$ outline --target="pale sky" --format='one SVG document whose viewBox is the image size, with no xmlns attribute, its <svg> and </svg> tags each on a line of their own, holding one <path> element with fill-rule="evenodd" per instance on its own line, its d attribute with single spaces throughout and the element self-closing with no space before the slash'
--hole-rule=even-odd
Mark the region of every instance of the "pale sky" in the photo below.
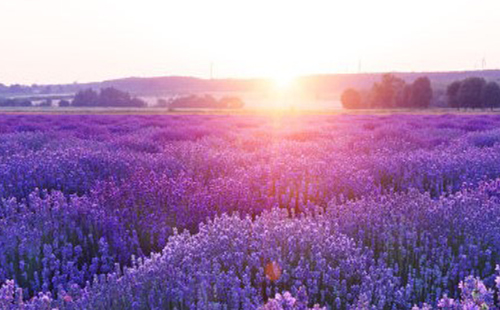
<svg viewBox="0 0 500 310">
<path fill-rule="evenodd" d="M 175 75 L 209 77 L 212 62 L 215 78 L 240 77 L 286 77 L 306 74 L 327 73 L 358 72 L 359 62 L 363 72 L 460 70 L 482 68 L 482 58 L 486 59 L 486 69 L 500 68 L 500 0 L 425 0 L 415 1 L 393 0 L 308 1 L 280 0 L 94 0 L 0 0 L 0 83 L 38 84 L 83 82 L 133 76 L 158 76 Z"/>
</svg>

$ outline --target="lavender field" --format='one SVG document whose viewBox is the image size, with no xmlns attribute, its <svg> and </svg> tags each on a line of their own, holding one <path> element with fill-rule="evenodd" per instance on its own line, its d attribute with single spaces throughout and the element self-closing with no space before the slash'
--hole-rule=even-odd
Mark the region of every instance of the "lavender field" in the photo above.
<svg viewBox="0 0 500 310">
<path fill-rule="evenodd" d="M 357 115 L 286 116 L 187 115 L 5 115 L 0 117 L 0 309 L 258 309 L 265 310 L 322 308 L 329 309 L 499 309 L 500 219 L 500 115 Z"/>
</svg>

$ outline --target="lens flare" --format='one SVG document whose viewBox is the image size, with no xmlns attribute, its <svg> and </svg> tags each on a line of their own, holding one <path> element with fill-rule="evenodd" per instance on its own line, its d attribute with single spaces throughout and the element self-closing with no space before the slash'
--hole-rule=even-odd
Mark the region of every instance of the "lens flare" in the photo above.
<svg viewBox="0 0 500 310">
<path fill-rule="evenodd" d="M 273 262 L 268 263 L 265 268 L 265 274 L 268 279 L 274 282 L 278 280 L 281 276 L 282 272 L 280 265 L 278 263 L 273 261 Z"/>
</svg>

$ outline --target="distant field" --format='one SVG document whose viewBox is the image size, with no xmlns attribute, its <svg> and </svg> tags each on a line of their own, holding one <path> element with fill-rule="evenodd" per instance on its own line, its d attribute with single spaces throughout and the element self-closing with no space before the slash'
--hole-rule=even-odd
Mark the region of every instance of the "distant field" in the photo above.
<svg viewBox="0 0 500 310">
<path fill-rule="evenodd" d="M 316 115 L 359 114 L 365 115 L 370 114 L 433 114 L 437 115 L 444 114 L 465 114 L 469 115 L 486 114 L 500 114 L 500 109 L 490 110 L 460 110 L 445 108 L 415 109 L 370 109 L 348 110 L 342 108 L 322 109 L 249 109 L 234 110 L 214 109 L 177 109 L 170 111 L 164 108 L 91 108 L 75 107 L 65 108 L 43 107 L 0 107 L 0 115 L 18 114 L 21 115 L 25 114 L 64 115 L 66 114 L 71 115 L 212 115 L 267 115 L 265 114 Z"/>
</svg>

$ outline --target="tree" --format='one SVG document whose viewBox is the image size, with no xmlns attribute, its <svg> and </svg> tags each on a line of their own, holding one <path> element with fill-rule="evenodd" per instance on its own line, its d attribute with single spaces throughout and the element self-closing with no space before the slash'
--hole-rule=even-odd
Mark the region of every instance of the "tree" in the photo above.
<svg viewBox="0 0 500 310">
<path fill-rule="evenodd" d="M 0 102 L 0 106 L 9 107 L 28 107 L 33 106 L 32 102 L 29 100 L 20 99 L 16 98 L 12 98 L 14 99 L 7 99 Z"/>
<path fill-rule="evenodd" d="M 430 81 L 428 77 L 420 77 L 413 82 L 411 86 L 410 96 L 409 101 L 409 106 L 415 108 L 429 108 L 430 104 L 433 94 Z"/>
<path fill-rule="evenodd" d="M 395 101 L 395 106 L 398 107 L 403 107 L 407 108 L 411 107 L 410 104 L 410 100 L 412 89 L 412 85 L 405 84 L 404 87 L 399 88 L 396 94 Z"/>
<path fill-rule="evenodd" d="M 70 106 L 70 102 L 67 100 L 63 100 L 65 99 L 61 100 L 60 100 L 58 104 L 59 107 L 68 107 Z"/>
<path fill-rule="evenodd" d="M 112 87 L 108 87 L 100 90 L 99 99 L 99 106 L 121 107 L 125 107 L 129 106 L 131 99 L 130 94 L 121 91 L 117 89 Z"/>
<path fill-rule="evenodd" d="M 407 84 L 403 79 L 399 78 L 392 74 L 383 74 L 380 82 L 374 83 L 368 95 L 368 105 L 363 104 L 361 96 L 358 91 L 351 89 L 346 89 L 340 98 L 344 107 L 350 109 L 355 108 L 359 108 L 367 106 L 374 108 L 425 108 L 429 107 L 432 99 L 433 93 L 429 77 L 419 77 L 411 84 Z"/>
<path fill-rule="evenodd" d="M 405 86 L 405 81 L 397 77 L 392 74 L 384 74 L 380 83 L 375 83 L 371 91 L 371 106 L 375 108 L 389 108 L 397 106 L 397 94 L 402 94 Z"/>
<path fill-rule="evenodd" d="M 344 91 L 341 96 L 341 102 L 344 108 L 347 109 L 358 109 L 363 108 L 361 102 L 361 96 L 357 90 L 350 88 Z"/>
<path fill-rule="evenodd" d="M 81 107 L 87 107 L 98 106 L 100 99 L 99 101 L 99 96 L 97 92 L 91 89 L 87 89 L 85 90 L 79 91 L 75 96 L 72 102 L 73 107 L 74 106 Z"/>
<path fill-rule="evenodd" d="M 458 98 L 460 107 L 469 108 L 482 108 L 482 102 L 481 98 L 482 90 L 486 82 L 484 78 L 474 77 L 470 77 L 462 81 L 460 88 L 458 92 Z"/>
<path fill-rule="evenodd" d="M 75 106 L 98 107 L 96 106 L 105 107 L 143 107 L 147 105 L 143 100 L 136 98 L 131 97 L 130 94 L 111 87 L 102 89 L 99 93 L 91 89 L 80 91 L 74 97 L 72 105 Z"/>
<path fill-rule="evenodd" d="M 449 106 L 455 108 L 460 108 L 460 104 L 458 97 L 458 93 L 460 89 L 461 85 L 461 81 L 455 81 L 449 85 L 448 86 L 446 92 L 447 97 Z"/>
<path fill-rule="evenodd" d="M 497 83 L 492 81 L 483 86 L 481 97 L 482 95 L 482 106 L 485 108 L 490 108 L 492 111 L 494 107 L 495 108 L 500 107 L 500 87 Z"/>
</svg>

